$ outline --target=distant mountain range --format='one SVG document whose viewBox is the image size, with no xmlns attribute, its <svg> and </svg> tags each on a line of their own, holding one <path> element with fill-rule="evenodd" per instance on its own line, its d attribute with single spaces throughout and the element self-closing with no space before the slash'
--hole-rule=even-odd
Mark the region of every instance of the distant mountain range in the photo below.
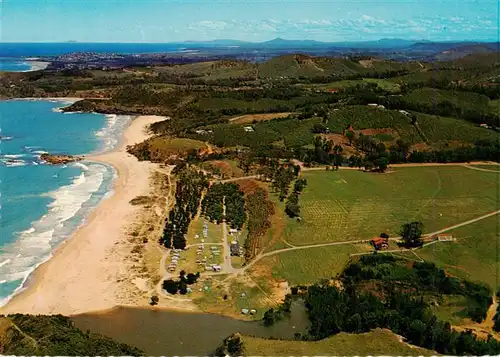
<svg viewBox="0 0 500 357">
<path fill-rule="evenodd" d="M 262 48 L 302 48 L 319 47 L 323 48 L 327 47 L 334 48 L 361 48 L 372 49 L 409 48 L 425 50 L 432 50 L 447 49 L 451 47 L 469 45 L 485 45 L 494 48 L 499 44 L 495 42 L 467 41 L 440 41 L 418 40 L 409 40 L 394 38 L 387 38 L 371 41 L 356 41 L 334 42 L 324 42 L 312 40 L 288 40 L 279 37 L 268 41 L 260 42 L 249 42 L 237 40 L 225 39 L 220 39 L 209 41 L 187 41 L 178 44 L 201 46 L 232 46 Z"/>
<path fill-rule="evenodd" d="M 312 40 L 289 40 L 280 38 L 262 42 L 249 42 L 227 39 L 208 41 L 190 41 L 177 44 L 186 48 L 204 51 L 225 51 L 233 53 L 259 53 L 268 58 L 281 54 L 304 53 L 315 55 L 337 56 L 352 55 L 369 55 L 402 60 L 414 59 L 423 60 L 451 60 L 463 57 L 469 54 L 495 52 L 499 51 L 499 42 L 461 41 L 445 41 L 437 42 L 426 40 L 410 40 L 394 38 L 385 38 L 373 41 L 324 42 Z"/>
<path fill-rule="evenodd" d="M 209 41 L 193 41 L 162 43 L 86 43 L 74 41 L 69 41 L 65 43 L 2 43 L 0 47 L 0 57 L 37 57 L 58 56 L 73 53 L 144 54 L 167 54 L 173 57 L 213 59 L 211 58 L 232 58 L 259 62 L 282 55 L 298 53 L 319 56 L 341 57 L 346 56 L 372 56 L 400 60 L 451 60 L 476 53 L 499 52 L 499 42 L 463 41 L 448 41 L 436 42 L 427 40 L 388 38 L 370 41 L 323 42 L 312 40 L 289 40 L 281 38 L 276 38 L 271 40 L 262 42 L 251 42 L 229 39 L 220 39 Z"/>
</svg>

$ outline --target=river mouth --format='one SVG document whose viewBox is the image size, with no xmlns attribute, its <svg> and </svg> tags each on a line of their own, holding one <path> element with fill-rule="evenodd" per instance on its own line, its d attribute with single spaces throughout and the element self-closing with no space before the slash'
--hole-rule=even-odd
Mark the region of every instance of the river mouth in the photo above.
<svg viewBox="0 0 500 357">
<path fill-rule="evenodd" d="M 157 356 L 188 355 L 207 355 L 213 353 L 225 338 L 236 332 L 257 337 L 266 338 L 293 339 L 296 333 L 305 334 L 309 326 L 306 309 L 301 301 L 293 301 L 291 314 L 271 327 L 265 327 L 261 321 L 244 321 L 215 314 L 183 312 L 171 310 L 157 310 L 141 308 L 120 307 L 104 313 L 84 314 L 72 317 L 76 327 L 105 335 L 118 341 L 135 346 L 143 350 L 146 355 Z"/>
</svg>

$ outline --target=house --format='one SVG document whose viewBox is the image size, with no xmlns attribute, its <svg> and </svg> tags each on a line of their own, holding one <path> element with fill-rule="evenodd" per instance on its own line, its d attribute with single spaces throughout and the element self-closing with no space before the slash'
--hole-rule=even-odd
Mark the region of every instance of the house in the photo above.
<svg viewBox="0 0 500 357">
<path fill-rule="evenodd" d="M 370 244 L 374 246 L 375 250 L 379 250 L 384 248 L 388 248 L 389 244 L 389 242 L 388 238 L 377 237 L 370 239 Z"/>
</svg>

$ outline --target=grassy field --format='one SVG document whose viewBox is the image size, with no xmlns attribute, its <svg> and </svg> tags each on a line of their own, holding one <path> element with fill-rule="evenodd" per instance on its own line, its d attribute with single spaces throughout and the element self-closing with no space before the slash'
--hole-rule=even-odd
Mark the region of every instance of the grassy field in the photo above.
<svg viewBox="0 0 500 357">
<path fill-rule="evenodd" d="M 203 239 L 205 245 L 201 255 L 197 255 L 197 251 L 198 247 L 196 246 L 191 247 L 188 251 L 181 253 L 181 257 L 177 271 L 184 270 L 188 272 L 195 272 L 200 271 L 202 274 L 204 270 L 204 266 L 199 267 L 195 260 L 199 259 L 207 259 L 206 265 L 217 264 L 221 264 L 223 260 L 222 233 L 222 226 L 208 222 L 208 233 L 205 239 L 203 235 L 203 229 L 204 221 L 203 217 L 199 217 L 192 221 L 189 227 L 187 238 L 187 245 L 201 244 Z M 210 249 L 213 245 L 208 244 L 218 244 L 220 255 L 216 256 L 212 255 Z M 194 238 L 197 234 L 200 238 Z"/>
<path fill-rule="evenodd" d="M 489 104 L 490 110 L 493 114 L 494 113 L 500 114 L 500 99 L 495 99 L 497 100 L 490 100 L 488 104 Z"/>
<path fill-rule="evenodd" d="M 464 311 L 467 307 L 468 303 L 467 299 L 464 296 L 444 295 L 438 299 L 438 306 L 432 306 L 431 304 L 431 309 L 438 319 L 448 322 L 453 325 L 459 325 L 464 322 L 465 316 Z"/>
<path fill-rule="evenodd" d="M 273 304 L 267 300 L 267 285 L 263 284 L 257 284 L 244 278 L 233 279 L 228 282 L 223 282 L 215 277 L 212 279 L 208 279 L 203 282 L 203 287 L 208 287 L 201 292 L 197 291 L 193 293 L 192 297 L 194 302 L 204 311 L 212 313 L 216 313 L 242 318 L 241 309 L 256 309 L 256 314 L 252 316 L 246 315 L 251 319 L 262 319 L 264 312 Z M 228 299 L 223 299 L 226 294 Z"/>
<path fill-rule="evenodd" d="M 221 176 L 223 179 L 235 177 L 239 177 L 244 176 L 243 171 L 237 166 L 237 162 L 234 160 L 209 160 L 211 161 L 206 161 L 201 164 L 201 168 L 205 170 Z"/>
<path fill-rule="evenodd" d="M 272 144 L 281 141 L 288 147 L 304 146 L 312 143 L 314 136 L 312 129 L 313 125 L 321 122 L 321 118 L 313 118 L 301 120 L 296 119 L 284 120 L 275 120 L 257 123 L 253 126 L 254 132 L 245 132 L 242 126 L 238 126 L 230 124 L 215 125 L 211 128 L 215 131 L 210 139 L 214 144 L 222 146 L 236 146 L 238 145 L 252 147 L 258 147 Z"/>
<path fill-rule="evenodd" d="M 232 123 L 235 124 L 247 124 L 262 121 L 272 120 L 272 119 L 288 117 L 288 116 L 293 113 L 289 112 L 286 112 L 282 113 L 274 113 L 256 114 L 252 114 L 237 116 L 228 120 Z"/>
<path fill-rule="evenodd" d="M 269 340 L 243 336 L 246 355 L 253 356 L 280 356 L 307 355 L 311 356 L 316 355 L 358 356 L 369 355 L 402 355 L 406 356 L 431 355 L 437 355 L 437 353 L 417 347 L 411 346 L 401 341 L 398 336 L 387 330 L 377 329 L 371 332 L 363 334 L 353 334 L 341 333 L 320 341 L 308 342 L 310 341 L 291 341 Z"/>
<path fill-rule="evenodd" d="M 488 284 L 491 288 L 495 289 L 499 286 L 498 275 L 499 274 L 498 265 L 500 258 L 498 247 L 500 243 L 500 237 L 498 232 L 498 228 L 500 224 L 499 216 L 497 215 L 469 225 L 455 229 L 449 232 L 458 240 L 455 242 L 448 242 L 440 244 L 435 244 L 417 251 L 418 256 L 425 260 L 434 262 L 452 274 L 465 279 L 473 281 L 479 281 Z"/>
<path fill-rule="evenodd" d="M 205 145 L 203 142 L 195 140 L 182 138 L 172 138 L 159 137 L 150 139 L 148 142 L 150 147 L 150 151 L 155 154 L 159 155 L 163 155 L 163 157 L 173 154 L 185 153 L 191 149 L 199 149 L 205 147 Z"/>
<path fill-rule="evenodd" d="M 277 280 L 285 280 L 291 285 L 312 284 L 323 278 L 331 278 L 342 272 L 349 259 L 350 254 L 358 252 L 354 245 L 340 245 L 342 246 L 321 247 L 301 250 L 289 251 L 277 254 L 277 255 L 265 258 L 258 264 L 263 264 L 268 266 L 272 266 L 273 277 Z"/>
<path fill-rule="evenodd" d="M 485 165 L 479 164 L 477 165 L 470 165 L 470 166 L 483 169 L 491 170 L 500 172 L 500 165 L 491 165 L 483 164 Z"/>
<path fill-rule="evenodd" d="M 328 242 L 368 239 L 385 231 L 392 236 L 398 235 L 400 225 L 413 220 L 420 220 L 424 223 L 426 232 L 432 232 L 479 216 L 496 210 L 498 206 L 498 194 L 497 190 L 498 174 L 467 169 L 459 166 L 427 167 L 397 168 L 392 173 L 384 174 L 366 173 L 354 170 L 341 170 L 337 172 L 312 171 L 303 173 L 309 184 L 300 198 L 302 222 L 287 219 L 283 237 L 290 243 L 296 245 L 304 245 Z"/>
</svg>

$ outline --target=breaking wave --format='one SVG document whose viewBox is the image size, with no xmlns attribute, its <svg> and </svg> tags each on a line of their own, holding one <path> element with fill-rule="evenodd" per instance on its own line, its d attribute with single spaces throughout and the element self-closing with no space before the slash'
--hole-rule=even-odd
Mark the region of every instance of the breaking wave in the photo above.
<svg viewBox="0 0 500 357">
<path fill-rule="evenodd" d="M 112 169 L 108 166 L 94 163 L 90 164 L 77 163 L 73 165 L 82 168 L 81 173 L 73 178 L 71 183 L 47 194 L 53 200 L 48 206 L 48 212 L 37 221 L 32 223 L 30 229 L 17 233 L 18 238 L 8 246 L 2 248 L 0 267 L 0 283 L 17 283 L 18 287 L 12 294 L 0 301 L 0 306 L 4 305 L 11 299 L 13 295 L 20 291 L 31 273 L 41 264 L 50 258 L 55 247 L 65 239 L 80 226 L 90 211 L 104 197 L 109 188 L 112 176 Z"/>
</svg>

